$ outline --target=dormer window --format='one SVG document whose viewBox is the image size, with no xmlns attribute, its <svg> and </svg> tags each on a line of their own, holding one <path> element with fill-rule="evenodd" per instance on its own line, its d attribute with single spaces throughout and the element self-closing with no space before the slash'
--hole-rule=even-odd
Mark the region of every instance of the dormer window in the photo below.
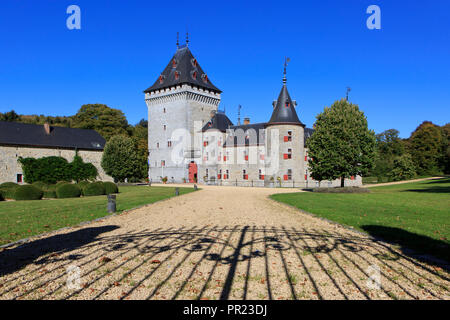
<svg viewBox="0 0 450 320">
<path fill-rule="evenodd" d="M 175 80 L 179 80 L 180 74 L 180 72 L 176 71 L 175 74 Z"/>
<path fill-rule="evenodd" d="M 161 85 L 164 81 L 165 76 L 161 74 L 159 77 L 159 82 Z"/>
<path fill-rule="evenodd" d="M 203 82 L 206 83 L 208 82 L 208 76 L 205 74 L 203 74 L 202 77 Z"/>
<path fill-rule="evenodd" d="M 194 80 L 198 79 L 197 78 L 197 72 L 195 71 L 193 71 L 191 75 Z"/>
<path fill-rule="evenodd" d="M 285 105 L 286 108 L 290 107 L 290 103 L 289 100 L 286 100 Z"/>
<path fill-rule="evenodd" d="M 191 62 L 193 66 L 193 67 L 197 67 L 197 61 L 194 57 L 192 60 L 191 58 Z"/>
<path fill-rule="evenodd" d="M 178 60 L 174 59 L 172 61 L 172 68 L 176 68 L 177 66 L 177 61 Z"/>
</svg>

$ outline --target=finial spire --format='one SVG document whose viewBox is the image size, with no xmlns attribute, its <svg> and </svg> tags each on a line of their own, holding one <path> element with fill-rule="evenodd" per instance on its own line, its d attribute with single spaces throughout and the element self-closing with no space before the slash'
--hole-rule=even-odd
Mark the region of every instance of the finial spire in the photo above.
<svg viewBox="0 0 450 320">
<path fill-rule="evenodd" d="M 179 32 L 177 32 L 177 41 L 176 44 L 178 50 L 179 47 Z"/>
<path fill-rule="evenodd" d="M 290 61 L 290 58 L 286 57 L 285 58 L 284 68 L 283 77 L 283 84 L 286 84 L 287 80 L 286 75 L 286 69 L 287 65 Z"/>
<path fill-rule="evenodd" d="M 186 47 L 188 47 L 189 39 L 189 35 L 187 31 L 186 33 Z"/>
</svg>

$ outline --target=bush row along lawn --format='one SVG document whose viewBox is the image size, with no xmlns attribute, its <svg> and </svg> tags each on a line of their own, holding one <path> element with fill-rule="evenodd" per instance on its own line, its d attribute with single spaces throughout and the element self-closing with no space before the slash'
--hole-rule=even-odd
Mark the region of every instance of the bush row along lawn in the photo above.
<svg viewBox="0 0 450 320">
<path fill-rule="evenodd" d="M 359 230 L 395 243 L 401 246 L 413 249 L 417 251 L 433 255 L 444 260 L 450 261 L 450 178 L 441 179 L 370 188 L 372 192 L 364 194 L 327 194 L 310 192 L 290 194 L 278 194 L 270 196 L 275 200 L 286 203 L 321 217 L 354 227 Z"/>
<path fill-rule="evenodd" d="M 92 220 L 109 215 L 107 212 L 107 195 L 96 196 L 77 198 L 43 200 L 21 201 L 4 201 L 0 202 L 0 245 L 8 243 L 35 235 Z M 118 212 L 130 209 L 141 205 L 153 203 L 160 200 L 172 197 L 175 193 L 175 187 L 124 186 L 119 188 L 119 193 L 116 202 Z M 194 188 L 179 188 L 180 195 L 194 191 Z"/>
<path fill-rule="evenodd" d="M 381 179 L 379 182 L 378 177 L 374 176 L 368 176 L 366 177 L 362 177 L 362 180 L 363 184 L 376 184 L 380 183 L 395 182 L 393 181 L 387 177 L 381 177 Z M 419 175 L 413 178 L 414 179 L 419 179 L 431 177 L 430 175 Z"/>
</svg>

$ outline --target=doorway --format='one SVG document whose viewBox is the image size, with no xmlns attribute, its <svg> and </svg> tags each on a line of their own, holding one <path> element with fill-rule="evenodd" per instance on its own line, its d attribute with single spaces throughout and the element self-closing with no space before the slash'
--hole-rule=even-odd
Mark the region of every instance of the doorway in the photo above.
<svg viewBox="0 0 450 320">
<path fill-rule="evenodd" d="M 197 181 L 197 171 L 198 169 L 196 163 L 194 161 L 191 161 L 190 165 L 189 163 L 189 182 L 192 183 L 198 182 Z"/>
</svg>

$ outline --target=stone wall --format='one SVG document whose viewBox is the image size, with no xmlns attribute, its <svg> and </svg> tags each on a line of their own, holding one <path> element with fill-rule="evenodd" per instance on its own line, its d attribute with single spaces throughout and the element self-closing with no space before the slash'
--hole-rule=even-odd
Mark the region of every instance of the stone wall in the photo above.
<svg viewBox="0 0 450 320">
<path fill-rule="evenodd" d="M 75 155 L 75 150 L 59 149 L 10 146 L 0 146 L 0 183 L 7 182 L 17 182 L 17 174 L 23 174 L 22 168 L 17 159 L 20 157 L 26 158 L 27 157 L 40 158 L 50 156 L 60 156 L 66 159 L 70 162 L 72 161 Z M 101 166 L 102 151 L 98 151 L 78 150 L 78 155 L 82 158 L 84 162 L 91 163 L 97 168 L 99 175 L 98 179 L 105 181 L 113 181 L 113 178 L 105 174 Z"/>
</svg>

